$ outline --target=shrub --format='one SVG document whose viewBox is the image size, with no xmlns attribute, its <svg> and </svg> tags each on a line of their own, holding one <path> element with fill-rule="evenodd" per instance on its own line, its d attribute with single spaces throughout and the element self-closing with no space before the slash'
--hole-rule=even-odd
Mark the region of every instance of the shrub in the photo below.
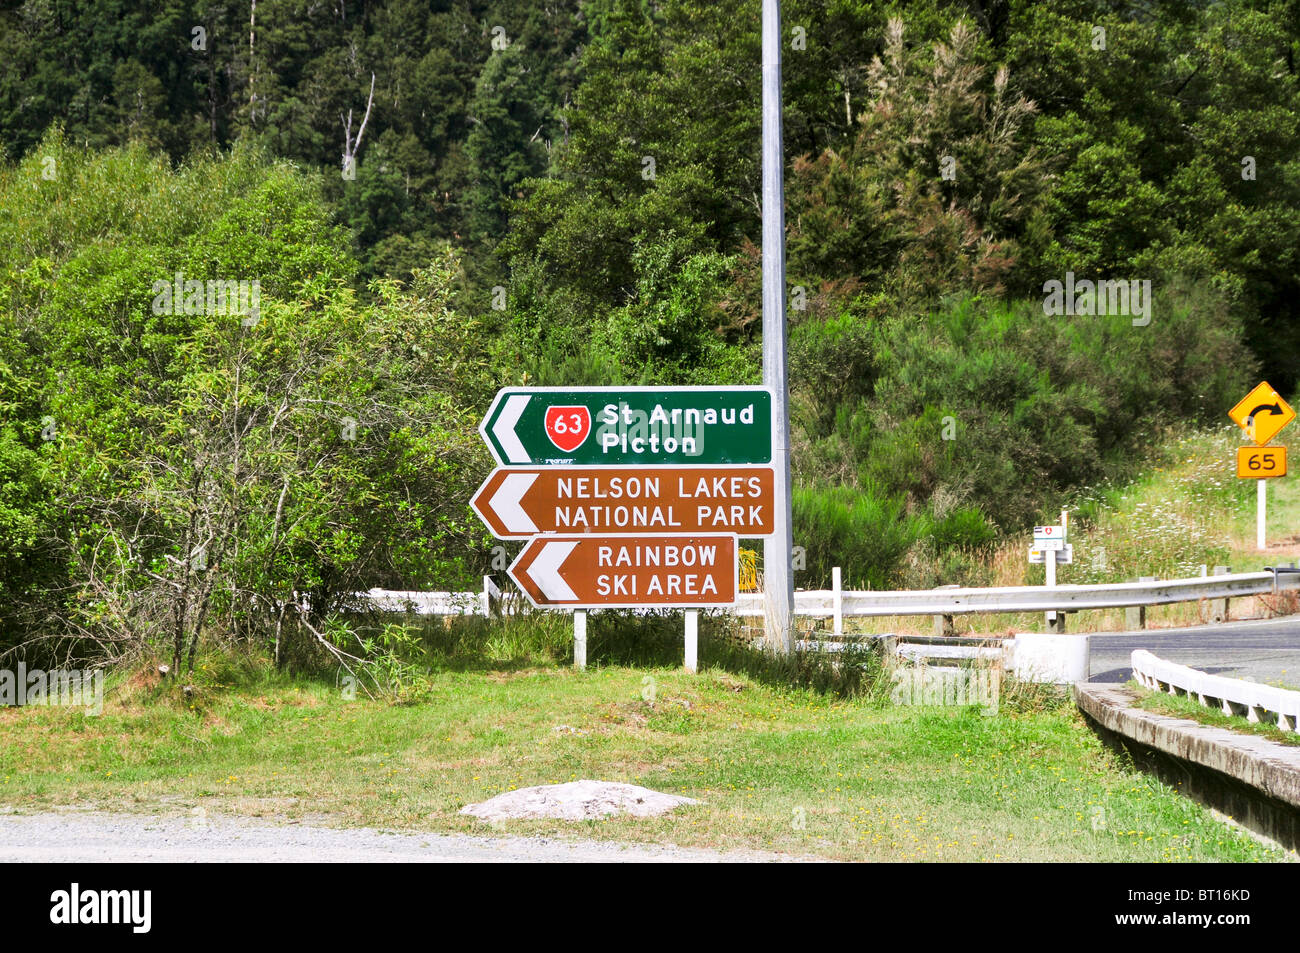
<svg viewBox="0 0 1300 953">
<path fill-rule="evenodd" d="M 887 588 L 897 576 L 902 558 L 924 530 L 924 521 L 906 514 L 902 500 L 859 492 L 847 487 L 814 488 L 796 487 L 792 496 L 794 541 L 805 548 L 807 560 L 807 585 L 815 589 L 829 587 L 833 566 L 843 567 L 844 586 L 877 589 Z"/>
</svg>

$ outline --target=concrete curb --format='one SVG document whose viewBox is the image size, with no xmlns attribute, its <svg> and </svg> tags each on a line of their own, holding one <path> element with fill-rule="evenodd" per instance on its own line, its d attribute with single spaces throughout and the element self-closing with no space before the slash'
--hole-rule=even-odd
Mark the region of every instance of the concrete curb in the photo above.
<svg viewBox="0 0 1300 953">
<path fill-rule="evenodd" d="M 1088 716 L 1110 730 L 1179 758 L 1226 774 L 1300 810 L 1300 746 L 1289 746 L 1266 739 L 1201 724 L 1192 720 L 1149 712 L 1133 707 L 1137 695 L 1128 690 L 1077 682 L 1071 690 L 1076 704 Z"/>
<path fill-rule="evenodd" d="M 1071 686 L 1072 697 L 1080 710 L 1102 728 L 1116 736 L 1132 753 L 1157 752 L 1174 760 L 1175 774 L 1182 774 L 1186 792 L 1294 851 L 1300 844 L 1300 746 L 1289 746 L 1270 740 L 1135 708 L 1136 694 L 1125 688 L 1080 682 Z"/>
</svg>

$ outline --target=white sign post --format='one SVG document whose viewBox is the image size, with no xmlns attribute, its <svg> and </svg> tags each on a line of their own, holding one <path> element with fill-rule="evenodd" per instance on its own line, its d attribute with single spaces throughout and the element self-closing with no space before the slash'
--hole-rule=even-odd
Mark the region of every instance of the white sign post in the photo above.
<svg viewBox="0 0 1300 953">
<path fill-rule="evenodd" d="M 687 673 L 696 674 L 698 666 L 698 627 L 699 609 L 685 609 L 685 632 L 684 667 Z"/>
<path fill-rule="evenodd" d="M 1047 588 L 1054 588 L 1056 584 L 1056 568 L 1059 557 L 1062 563 L 1072 562 L 1072 548 L 1065 543 L 1068 523 L 1068 514 L 1064 509 L 1061 514 L 1061 521 L 1059 525 L 1039 526 L 1034 527 L 1034 543 L 1029 556 L 1031 562 L 1041 561 L 1045 564 L 1046 577 L 1045 584 Z M 1045 613 L 1046 628 L 1050 631 L 1060 631 L 1064 628 L 1058 621 L 1058 611 L 1050 610 Z"/>
<path fill-rule="evenodd" d="M 1267 550 L 1265 525 L 1266 519 L 1266 489 L 1267 481 L 1260 478 L 1257 482 L 1257 549 L 1261 551 Z"/>
<path fill-rule="evenodd" d="M 574 667 L 578 670 L 585 670 L 586 666 L 587 634 L 587 614 L 585 610 L 575 610 L 573 614 L 574 630 Z"/>
</svg>

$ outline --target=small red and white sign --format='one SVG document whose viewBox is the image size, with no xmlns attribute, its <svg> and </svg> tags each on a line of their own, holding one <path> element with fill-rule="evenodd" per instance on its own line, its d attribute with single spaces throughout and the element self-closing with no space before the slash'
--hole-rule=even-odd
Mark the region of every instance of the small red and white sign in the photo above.
<svg viewBox="0 0 1300 953">
<path fill-rule="evenodd" d="M 1064 540 L 1064 531 L 1062 526 L 1058 525 L 1049 525 L 1047 526 L 1036 526 L 1034 529 L 1034 537 L 1035 541 L 1044 540 Z"/>
<path fill-rule="evenodd" d="M 545 428 L 548 438 L 556 447 L 565 452 L 573 452 L 585 442 L 591 431 L 591 422 L 589 409 L 585 406 L 551 406 L 546 409 L 545 420 Z"/>
</svg>

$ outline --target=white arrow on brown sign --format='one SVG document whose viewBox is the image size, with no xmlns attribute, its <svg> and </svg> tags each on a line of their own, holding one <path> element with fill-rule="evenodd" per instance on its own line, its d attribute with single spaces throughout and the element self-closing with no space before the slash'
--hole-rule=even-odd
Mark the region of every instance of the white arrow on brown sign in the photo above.
<svg viewBox="0 0 1300 953">
<path fill-rule="evenodd" d="M 591 534 L 699 534 L 722 533 L 753 537 L 771 534 L 774 524 L 774 470 L 767 466 L 698 467 L 641 467 L 627 468 L 587 467 L 497 468 L 471 499 L 471 506 L 498 539 L 527 538 L 539 533 Z"/>
<path fill-rule="evenodd" d="M 607 608 L 651 606 L 701 607 L 733 605 L 736 598 L 738 571 L 737 537 L 733 535 L 705 536 L 533 537 L 507 572 L 536 607 Z"/>
</svg>

